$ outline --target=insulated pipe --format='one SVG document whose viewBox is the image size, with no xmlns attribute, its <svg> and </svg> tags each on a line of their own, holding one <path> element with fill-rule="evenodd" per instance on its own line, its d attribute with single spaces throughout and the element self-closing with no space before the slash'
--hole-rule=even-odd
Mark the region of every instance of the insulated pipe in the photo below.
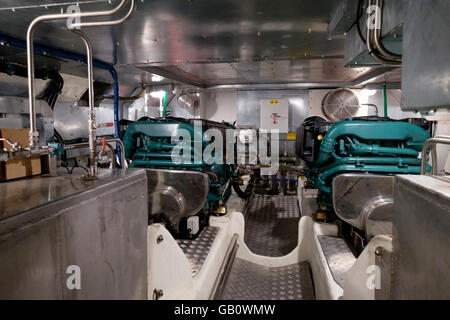
<svg viewBox="0 0 450 320">
<path fill-rule="evenodd" d="M 96 148 L 97 150 L 96 137 L 96 121 L 94 103 L 94 90 L 93 61 L 93 57 L 92 46 L 87 36 L 82 32 L 78 30 L 74 29 L 71 31 L 81 37 L 86 47 L 87 56 L 88 72 L 88 103 L 89 107 L 88 120 L 89 130 L 90 166 L 90 173 L 89 171 L 90 178 L 96 178 L 97 172 L 97 155 Z"/>
<path fill-rule="evenodd" d="M 375 5 L 380 9 L 376 11 L 375 17 L 376 21 L 380 21 L 380 25 L 378 29 L 377 27 L 374 32 L 374 40 L 375 46 L 380 53 L 387 58 L 391 60 L 396 61 L 401 63 L 402 61 L 402 56 L 400 55 L 394 54 L 388 51 L 384 46 L 381 41 L 381 33 L 382 27 L 381 25 L 382 21 L 382 17 L 384 2 L 384 0 L 376 0 Z"/>
<path fill-rule="evenodd" d="M 34 62 L 34 45 L 33 41 L 34 35 L 34 31 L 41 22 L 55 20 L 74 18 L 106 16 L 113 15 L 124 7 L 127 1 L 128 0 L 122 0 L 118 6 L 111 10 L 79 13 L 74 13 L 52 14 L 40 16 L 34 19 L 28 27 L 27 36 L 27 55 L 28 77 L 29 98 L 30 120 L 30 141 L 29 145 L 30 149 L 35 149 L 39 142 L 39 134 L 37 130 L 36 121 L 35 95 L 34 84 L 35 69 Z"/>
</svg>

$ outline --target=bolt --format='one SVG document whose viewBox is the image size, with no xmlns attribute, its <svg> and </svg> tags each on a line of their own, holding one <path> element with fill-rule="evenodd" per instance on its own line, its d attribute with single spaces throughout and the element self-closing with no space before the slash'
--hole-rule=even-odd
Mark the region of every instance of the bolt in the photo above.
<svg viewBox="0 0 450 320">
<path fill-rule="evenodd" d="M 376 248 L 375 253 L 376 256 L 382 256 L 383 250 L 381 247 L 377 247 L 379 248 Z"/>
<path fill-rule="evenodd" d="M 159 244 L 164 240 L 163 235 L 159 235 L 157 238 L 157 244 Z"/>
<path fill-rule="evenodd" d="M 153 299 L 155 300 L 159 300 L 164 294 L 162 289 L 154 289 L 153 295 Z"/>
</svg>

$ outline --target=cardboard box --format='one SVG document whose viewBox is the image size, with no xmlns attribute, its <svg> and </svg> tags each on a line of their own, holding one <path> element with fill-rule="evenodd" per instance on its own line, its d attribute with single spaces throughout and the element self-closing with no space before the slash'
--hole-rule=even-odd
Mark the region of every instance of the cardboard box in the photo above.
<svg viewBox="0 0 450 320">
<path fill-rule="evenodd" d="M 21 178 L 29 176 L 40 175 L 42 172 L 41 164 L 41 160 L 40 155 L 29 159 L 21 159 L 9 160 L 6 162 L 0 162 L 0 181 L 3 181 Z M 18 142 L 24 147 L 28 147 L 29 143 L 29 129 L 0 129 L 0 137 L 6 138 L 13 142 Z M 11 148 L 4 142 L 0 147 L 8 149 Z"/>
</svg>

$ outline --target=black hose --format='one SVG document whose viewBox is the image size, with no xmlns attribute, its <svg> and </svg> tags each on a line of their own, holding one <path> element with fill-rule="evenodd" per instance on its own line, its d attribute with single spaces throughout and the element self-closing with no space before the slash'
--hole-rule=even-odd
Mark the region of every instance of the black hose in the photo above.
<svg viewBox="0 0 450 320">
<path fill-rule="evenodd" d="M 245 200 L 250 198 L 252 194 L 252 184 L 253 186 L 252 178 L 250 181 L 244 193 L 241 189 L 237 178 L 233 178 L 233 182 L 232 185 L 234 190 L 239 197 Z"/>
<path fill-rule="evenodd" d="M 356 23 L 358 33 L 360 38 L 362 42 L 366 45 L 366 40 L 362 33 L 360 22 L 360 18 L 364 15 L 364 0 L 359 0 L 358 7 L 358 11 Z"/>
</svg>

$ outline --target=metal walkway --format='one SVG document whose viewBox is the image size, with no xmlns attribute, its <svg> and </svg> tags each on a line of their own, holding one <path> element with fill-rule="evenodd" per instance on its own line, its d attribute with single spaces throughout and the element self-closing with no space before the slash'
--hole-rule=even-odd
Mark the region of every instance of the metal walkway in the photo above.
<svg viewBox="0 0 450 320">
<path fill-rule="evenodd" d="M 334 279 L 339 286 L 344 287 L 345 277 L 346 274 L 351 268 L 357 260 L 346 243 L 343 239 L 337 237 L 325 236 L 318 236 L 318 239 L 330 270 Z"/>
<path fill-rule="evenodd" d="M 242 259 L 236 258 L 231 269 L 231 271 L 222 294 L 218 300 L 314 300 L 315 298 L 309 264 L 305 262 L 289 266 L 272 268 L 266 267 L 252 263 Z"/>
<path fill-rule="evenodd" d="M 186 256 L 190 264 L 192 271 L 194 277 L 201 269 L 207 257 L 219 230 L 219 228 L 215 227 L 205 227 L 201 232 L 199 236 L 194 240 L 180 239 L 176 240 L 178 244 Z"/>
<path fill-rule="evenodd" d="M 252 252 L 259 255 L 274 257 L 278 257 L 286 255 L 292 251 L 297 246 L 298 240 L 298 222 L 300 218 L 300 212 L 297 199 L 297 196 L 270 196 L 254 195 L 250 200 L 245 215 L 246 222 L 245 229 L 245 236 L 244 241 Z"/>
</svg>

